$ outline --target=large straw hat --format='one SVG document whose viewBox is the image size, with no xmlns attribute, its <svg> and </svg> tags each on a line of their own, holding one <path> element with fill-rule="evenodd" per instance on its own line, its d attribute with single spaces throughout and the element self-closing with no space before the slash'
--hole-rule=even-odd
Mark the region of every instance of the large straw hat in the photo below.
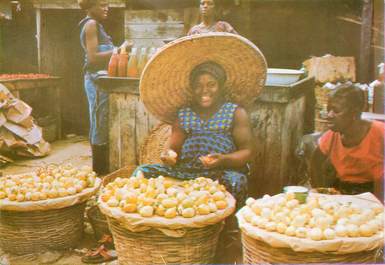
<svg viewBox="0 0 385 265">
<path fill-rule="evenodd" d="M 226 95 L 230 101 L 247 108 L 252 104 L 260 93 L 265 84 L 267 64 L 263 55 L 259 49 L 251 42 L 242 36 L 228 33 L 210 33 L 184 37 L 169 43 L 161 48 L 151 59 L 147 64 L 142 74 L 140 84 L 140 96 L 148 111 L 162 121 L 171 123 L 175 120 L 178 109 L 189 104 L 191 97 L 189 90 L 189 76 L 194 67 L 206 61 L 213 61 L 219 64 L 225 69 L 227 76 L 227 80 L 225 84 Z"/>
</svg>

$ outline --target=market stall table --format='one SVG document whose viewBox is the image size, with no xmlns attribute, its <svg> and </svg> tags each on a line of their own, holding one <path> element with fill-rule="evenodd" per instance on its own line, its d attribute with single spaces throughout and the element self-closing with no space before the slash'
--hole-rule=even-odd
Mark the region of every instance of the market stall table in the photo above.
<svg viewBox="0 0 385 265">
<path fill-rule="evenodd" d="M 109 167 L 110 172 L 111 172 L 126 166 L 139 164 L 137 160 L 140 146 L 152 127 L 158 123 L 157 119 L 147 112 L 139 97 L 139 78 L 122 78 L 100 77 L 98 81 L 100 86 L 109 94 Z"/>
<path fill-rule="evenodd" d="M 253 179 L 266 184 L 257 192 L 266 193 L 275 193 L 291 182 L 296 173 L 297 165 L 295 154 L 296 147 L 303 135 L 307 95 L 311 93 L 314 88 L 314 78 L 306 78 L 289 85 L 281 85 L 267 84 L 261 95 L 256 101 L 255 105 L 250 112 L 252 126 L 257 140 L 257 156 L 253 168 Z M 99 84 L 109 95 L 109 112 L 110 172 L 126 166 L 138 164 L 138 156 L 140 147 L 149 132 L 158 122 L 155 118 L 146 111 L 139 97 L 139 79 L 100 77 Z"/>
<path fill-rule="evenodd" d="M 295 151 L 303 136 L 308 109 L 311 104 L 311 97 L 314 92 L 314 78 L 305 78 L 288 85 L 280 85 L 267 83 L 262 93 L 256 101 L 254 106 L 250 111 L 251 123 L 256 140 L 256 157 L 252 167 L 252 178 L 250 186 L 257 189 L 254 192 L 260 195 L 267 194 L 275 194 L 281 191 L 284 186 L 297 182 L 298 159 L 296 157 Z"/>
<path fill-rule="evenodd" d="M 39 118 L 41 118 L 40 126 L 43 127 L 43 135 L 46 128 L 50 135 L 48 141 L 62 138 L 61 137 L 61 113 L 60 100 L 61 78 L 52 76 L 33 78 L 12 78 L 6 79 L 0 76 L 0 84 L 4 84 L 14 96 L 24 101 L 33 108 L 33 117 L 38 120 L 39 124 Z M 44 122 L 43 120 L 48 118 L 49 115 L 54 122 Z M 49 126 L 52 129 L 48 129 Z"/>
</svg>

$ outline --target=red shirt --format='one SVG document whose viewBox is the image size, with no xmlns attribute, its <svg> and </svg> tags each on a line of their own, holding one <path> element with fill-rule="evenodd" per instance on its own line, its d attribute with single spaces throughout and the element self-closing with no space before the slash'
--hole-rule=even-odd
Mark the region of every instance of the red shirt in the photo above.
<svg viewBox="0 0 385 265">
<path fill-rule="evenodd" d="M 319 139 L 319 146 L 322 153 L 327 156 L 329 154 L 331 162 L 335 168 L 339 177 L 342 181 L 356 183 L 372 182 L 383 176 L 384 172 L 384 138 L 385 124 L 377 121 L 373 121 L 368 132 L 359 145 L 352 147 L 344 147 L 341 141 L 341 137 L 340 133 L 329 130 Z M 329 150 L 332 144 L 333 134 L 334 136 L 334 143 L 330 152 Z"/>
</svg>

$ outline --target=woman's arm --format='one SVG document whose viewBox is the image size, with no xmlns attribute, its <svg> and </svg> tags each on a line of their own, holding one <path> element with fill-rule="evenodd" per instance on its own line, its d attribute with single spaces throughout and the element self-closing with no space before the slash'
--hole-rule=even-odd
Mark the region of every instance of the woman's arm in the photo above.
<svg viewBox="0 0 385 265">
<path fill-rule="evenodd" d="M 178 118 L 172 125 L 172 130 L 171 135 L 167 143 L 166 144 L 167 149 L 170 149 L 174 151 L 179 155 L 181 151 L 183 144 L 186 138 L 186 135 L 183 129 L 180 126 Z"/>
<path fill-rule="evenodd" d="M 176 120 L 172 126 L 172 130 L 171 135 L 167 142 L 166 141 L 165 150 L 161 155 L 161 159 L 165 165 L 174 165 L 177 161 L 177 159 L 180 155 L 181 150 L 184 142 L 186 138 L 186 135 L 184 131 L 180 126 L 178 120 Z"/>
<path fill-rule="evenodd" d="M 384 176 L 381 176 L 381 177 L 375 180 L 374 183 L 374 195 L 384 204 L 385 199 L 384 196 Z"/>
<path fill-rule="evenodd" d="M 239 168 L 245 166 L 249 162 L 253 160 L 255 153 L 255 146 L 251 129 L 251 127 L 247 113 L 243 108 L 239 107 L 235 110 L 234 117 L 234 123 L 233 130 L 232 134 L 234 142 L 237 148 L 237 151 L 227 154 L 215 154 L 209 155 L 210 159 L 206 162 L 204 158 L 202 161 L 206 167 L 211 168 L 221 167 L 224 168 Z"/>
<path fill-rule="evenodd" d="M 314 188 L 321 187 L 325 187 L 324 178 L 324 173 L 323 166 L 326 162 L 327 156 L 322 153 L 319 147 L 317 147 L 313 152 L 311 156 L 310 163 L 310 171 L 309 169 L 310 177 L 310 182 L 312 187 Z M 327 185 L 325 186 L 330 186 L 333 184 L 331 183 L 327 183 L 331 185 Z"/>
<path fill-rule="evenodd" d="M 85 46 L 86 46 L 88 62 L 92 65 L 97 66 L 103 66 L 107 65 L 109 61 L 112 54 L 112 51 L 98 52 L 98 44 L 99 46 L 98 37 L 98 26 L 96 21 L 94 20 L 90 20 L 86 23 L 85 28 Z"/>
</svg>

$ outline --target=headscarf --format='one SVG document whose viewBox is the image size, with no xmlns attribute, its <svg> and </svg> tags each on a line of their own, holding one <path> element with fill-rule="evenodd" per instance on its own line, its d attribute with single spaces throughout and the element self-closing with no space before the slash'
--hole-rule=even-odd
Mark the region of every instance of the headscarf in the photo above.
<svg viewBox="0 0 385 265">
<path fill-rule="evenodd" d="M 190 88 L 193 88 L 196 81 L 199 76 L 203 74 L 209 74 L 214 77 L 217 81 L 218 83 L 220 88 L 222 89 L 227 78 L 226 73 L 222 66 L 217 63 L 213 61 L 207 61 L 198 65 L 191 71 L 190 76 Z"/>
</svg>

